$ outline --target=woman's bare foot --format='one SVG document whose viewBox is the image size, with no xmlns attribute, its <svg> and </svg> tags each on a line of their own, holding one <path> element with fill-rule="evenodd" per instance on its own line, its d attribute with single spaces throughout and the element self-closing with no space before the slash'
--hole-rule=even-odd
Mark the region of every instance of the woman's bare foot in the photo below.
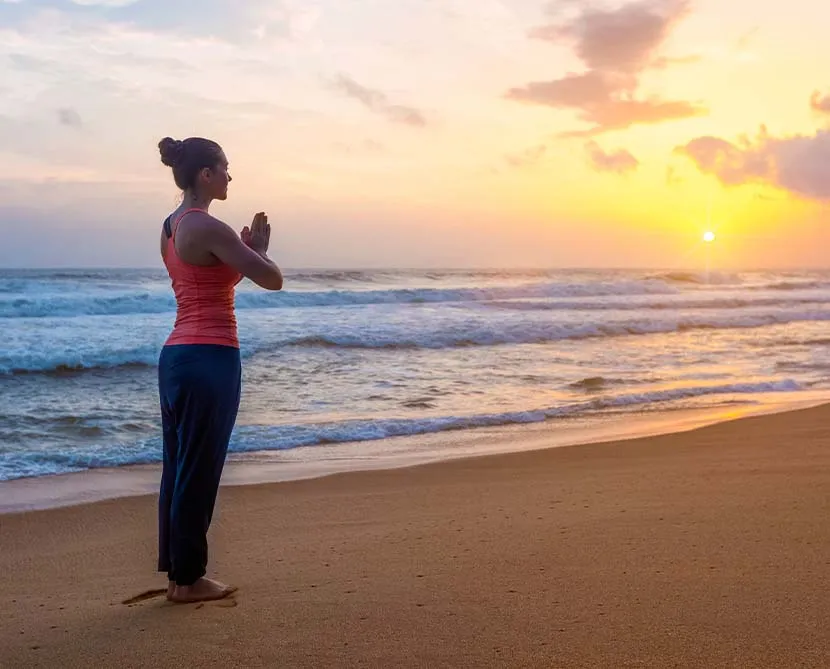
<svg viewBox="0 0 830 669">
<path fill-rule="evenodd" d="M 226 597 L 236 591 L 237 588 L 204 577 L 189 586 L 176 585 L 169 600 L 178 603 L 188 603 L 218 600 Z"/>
<path fill-rule="evenodd" d="M 169 580 L 168 583 L 168 587 L 167 589 L 166 598 L 171 601 L 176 587 L 175 581 Z"/>
</svg>

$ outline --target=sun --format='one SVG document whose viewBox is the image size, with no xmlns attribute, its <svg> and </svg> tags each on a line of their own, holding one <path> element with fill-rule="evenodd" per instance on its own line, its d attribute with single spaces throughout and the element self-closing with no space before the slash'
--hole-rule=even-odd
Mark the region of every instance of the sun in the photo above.
<svg viewBox="0 0 830 669">
<path fill-rule="evenodd" d="M 714 232 L 710 231 L 706 231 L 703 236 L 703 241 L 709 243 L 709 242 L 713 242 L 715 240 L 715 236 Z"/>
</svg>

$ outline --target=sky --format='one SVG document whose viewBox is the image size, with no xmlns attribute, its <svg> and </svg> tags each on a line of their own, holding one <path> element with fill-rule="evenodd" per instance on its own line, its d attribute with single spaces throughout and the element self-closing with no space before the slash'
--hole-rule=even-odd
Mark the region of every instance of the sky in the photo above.
<svg viewBox="0 0 830 669">
<path fill-rule="evenodd" d="M 565 0 L 0 0 L 0 267 L 158 267 L 158 237 L 162 219 L 178 204 L 179 194 L 156 149 L 161 137 L 209 136 L 224 147 L 233 177 L 228 202 L 214 204 L 210 212 L 239 230 L 259 210 L 267 210 L 273 230 L 271 255 L 283 267 L 679 267 L 793 268 L 830 266 L 830 42 L 825 38 L 830 9 L 825 0 L 790 0 L 787 4 L 736 0 L 645 0 L 626 2 Z M 701 241 L 707 229 L 717 234 L 712 244 Z"/>
</svg>

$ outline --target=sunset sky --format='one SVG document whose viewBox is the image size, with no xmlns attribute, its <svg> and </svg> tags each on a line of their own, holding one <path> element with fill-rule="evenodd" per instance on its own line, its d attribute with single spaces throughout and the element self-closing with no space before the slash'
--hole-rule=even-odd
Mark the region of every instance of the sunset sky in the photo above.
<svg viewBox="0 0 830 669">
<path fill-rule="evenodd" d="M 211 211 L 239 230 L 257 210 L 267 210 L 274 228 L 271 254 L 285 267 L 558 267 L 696 267 L 704 263 L 703 234 L 710 227 L 718 236 L 708 248 L 713 264 L 732 267 L 829 266 L 830 231 L 830 6 L 823 0 L 760 3 L 749 0 L 682 0 L 614 2 L 511 0 L 0 0 L 0 266 L 156 266 L 160 223 L 177 202 L 170 171 L 160 164 L 156 144 L 163 137 L 208 136 L 225 146 L 234 180 L 228 201 Z"/>
</svg>

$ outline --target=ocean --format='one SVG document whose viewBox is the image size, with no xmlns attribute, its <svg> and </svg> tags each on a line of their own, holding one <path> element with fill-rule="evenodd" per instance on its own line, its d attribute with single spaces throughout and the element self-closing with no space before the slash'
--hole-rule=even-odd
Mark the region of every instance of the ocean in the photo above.
<svg viewBox="0 0 830 669">
<path fill-rule="evenodd" d="M 830 272 L 695 273 L 650 271 L 497 270 L 329 271 L 286 271 L 285 291 L 270 294 L 245 281 L 239 287 L 236 300 L 244 368 L 242 405 L 230 449 L 232 457 L 263 451 L 303 449 L 468 428 L 557 421 L 763 403 L 774 393 L 792 396 L 829 390 L 830 350 Z M 156 378 L 157 355 L 176 318 L 170 282 L 163 270 L 0 270 L 0 481 L 160 461 L 161 445 Z"/>
</svg>

